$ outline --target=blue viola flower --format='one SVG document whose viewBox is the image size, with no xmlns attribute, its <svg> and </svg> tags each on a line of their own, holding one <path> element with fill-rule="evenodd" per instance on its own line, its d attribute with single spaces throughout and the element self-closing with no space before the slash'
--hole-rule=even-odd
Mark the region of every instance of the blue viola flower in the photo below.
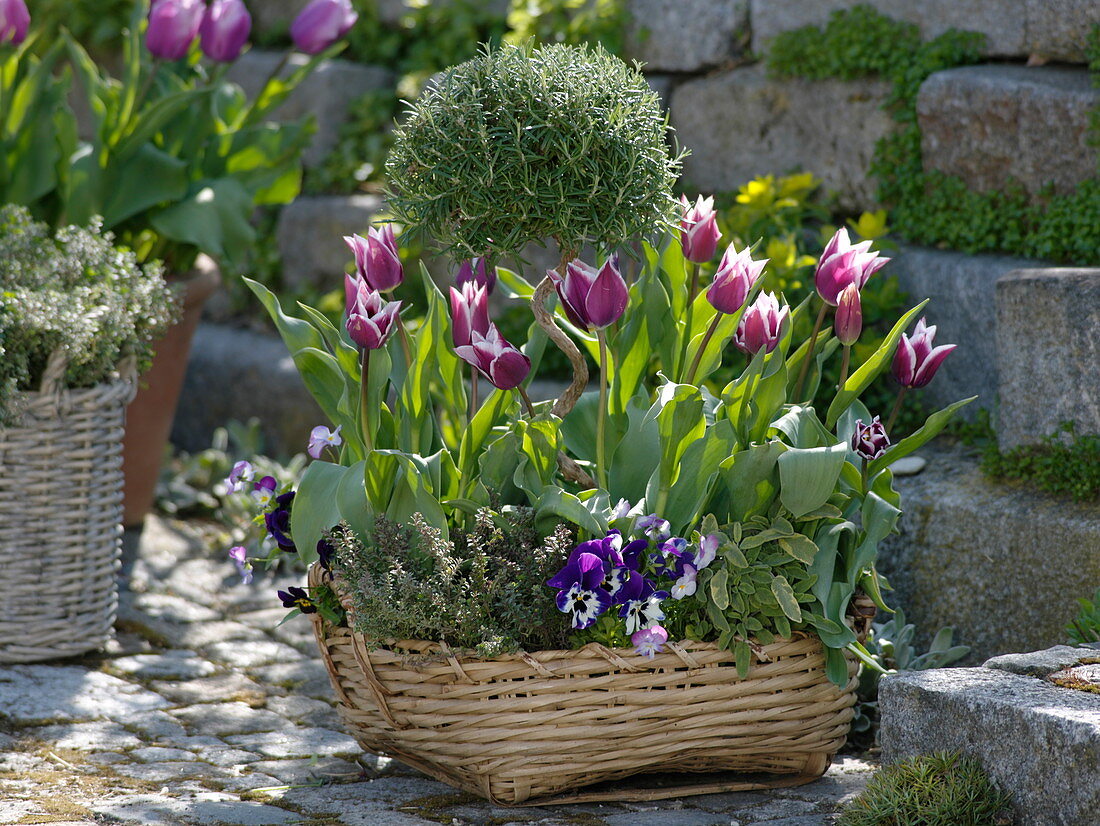
<svg viewBox="0 0 1100 826">
<path fill-rule="evenodd" d="M 670 523 L 666 520 L 659 517 L 655 514 L 649 514 L 638 519 L 635 526 L 635 530 L 644 532 L 650 538 L 659 542 L 669 538 L 670 534 Z"/>
<path fill-rule="evenodd" d="M 657 591 L 651 581 L 636 572 L 632 572 L 614 602 L 620 605 L 619 616 L 625 619 L 626 632 L 630 634 L 656 625 L 666 618 L 660 606 L 662 600 L 667 599 L 669 595 L 666 591 Z"/>
<path fill-rule="evenodd" d="M 578 630 L 590 627 L 611 605 L 611 595 L 602 586 L 605 579 L 604 561 L 595 554 L 575 551 L 563 569 L 548 581 L 548 585 L 559 589 L 556 599 L 556 605 L 561 612 L 570 614 L 572 627 Z"/>
<path fill-rule="evenodd" d="M 688 549 L 687 539 L 676 537 L 662 543 L 652 554 L 651 558 L 655 567 L 655 571 L 658 576 L 666 576 L 676 579 L 683 575 L 685 565 L 694 565 L 694 556 Z"/>
</svg>

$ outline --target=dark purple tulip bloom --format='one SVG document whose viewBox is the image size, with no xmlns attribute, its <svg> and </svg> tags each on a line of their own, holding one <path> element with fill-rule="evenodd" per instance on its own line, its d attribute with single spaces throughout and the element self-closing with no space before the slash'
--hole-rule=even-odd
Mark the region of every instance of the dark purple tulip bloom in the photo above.
<svg viewBox="0 0 1100 826">
<path fill-rule="evenodd" d="M 186 56 L 192 43 L 198 35 L 205 14 L 205 6 L 202 0 L 156 0 L 150 11 L 146 37 L 146 47 L 155 57 L 170 61 L 180 60 Z"/>
<path fill-rule="evenodd" d="M 359 289 L 354 304 L 349 310 L 345 326 L 352 341 L 362 350 L 372 350 L 381 348 L 400 323 L 399 318 L 401 307 L 401 301 L 384 302 L 378 291 L 369 290 L 365 282 L 360 282 Z"/>
<path fill-rule="evenodd" d="M 531 368 L 530 359 L 502 337 L 495 325 L 490 325 L 489 331 L 485 336 L 473 331 L 471 345 L 457 346 L 454 350 L 458 356 L 473 366 L 497 388 L 503 390 L 513 389 L 523 383 L 529 375 Z"/>
<path fill-rule="evenodd" d="M 852 246 L 846 229 L 841 228 L 834 235 L 823 252 L 815 272 L 815 285 L 822 299 L 830 305 L 836 306 L 840 295 L 844 288 L 854 283 L 860 291 L 871 276 L 891 259 L 880 257 L 878 253 L 870 250 L 872 241 L 865 241 Z"/>
<path fill-rule="evenodd" d="M 450 297 L 452 316 L 452 337 L 456 347 L 472 345 L 473 332 L 485 337 L 488 333 L 491 325 L 488 308 L 488 290 L 472 281 L 467 281 L 458 289 L 450 287 Z"/>
<path fill-rule="evenodd" d="M 750 248 L 746 248 L 738 252 L 732 243 L 723 255 L 711 285 L 707 291 L 707 299 L 715 309 L 724 314 L 734 314 L 743 306 L 752 288 L 759 279 L 769 259 L 757 261 L 751 258 Z"/>
<path fill-rule="evenodd" d="M 605 612 L 611 604 L 611 598 L 607 591 L 600 587 L 605 577 L 603 561 L 596 555 L 588 553 L 580 553 L 570 560 L 559 573 L 546 584 L 560 589 L 556 597 L 556 605 L 561 612 L 571 614 L 571 624 L 574 629 L 580 630 L 591 626 L 601 614 Z"/>
<path fill-rule="evenodd" d="M 356 271 L 358 278 L 365 280 L 370 289 L 382 292 L 389 292 L 403 282 L 403 268 L 391 224 L 385 224 L 380 228 L 370 227 L 366 238 L 358 235 L 345 236 L 344 240 L 355 256 Z M 346 283 L 346 296 L 348 288 Z"/>
<path fill-rule="evenodd" d="M 359 17 L 349 0 L 312 0 L 293 21 L 290 27 L 290 35 L 297 49 L 309 55 L 319 54 L 345 36 Z"/>
<path fill-rule="evenodd" d="M 249 37 L 252 25 L 251 15 L 241 0 L 213 0 L 207 8 L 200 28 L 201 48 L 206 56 L 217 62 L 233 62 L 238 58 Z"/>
<path fill-rule="evenodd" d="M 926 386 L 932 379 L 946 357 L 955 349 L 957 345 L 944 345 L 933 347 L 934 340 L 937 329 L 935 325 L 928 326 L 922 317 L 916 325 L 912 338 L 902 334 L 893 362 L 892 369 L 894 377 L 905 388 L 918 388 Z"/>
<path fill-rule="evenodd" d="M 881 457 L 890 446 L 890 440 L 886 431 L 878 416 L 875 416 L 870 423 L 864 424 L 862 420 L 857 420 L 851 443 L 852 449 L 861 457 L 869 461 Z"/>
<path fill-rule="evenodd" d="M 317 609 L 315 605 L 302 587 L 291 586 L 286 591 L 278 590 L 277 594 L 282 603 L 285 608 L 298 608 L 303 614 L 316 613 Z"/>
<path fill-rule="evenodd" d="M 840 294 L 837 307 L 834 327 L 837 337 L 843 345 L 849 346 L 858 341 L 862 331 L 862 310 L 859 289 L 854 283 L 848 285 Z"/>
<path fill-rule="evenodd" d="M 762 293 L 744 313 L 732 340 L 735 346 L 744 352 L 754 355 L 764 348 L 768 353 L 772 352 L 782 337 L 785 323 L 788 318 L 790 309 L 788 305 L 781 305 L 772 293 Z"/>
<path fill-rule="evenodd" d="M 467 283 L 472 282 L 486 289 L 487 294 L 491 294 L 495 286 L 497 279 L 495 267 L 490 270 L 487 266 L 483 256 L 463 261 L 456 277 L 456 283 L 460 288 Z"/>
<path fill-rule="evenodd" d="M 682 213 L 681 226 L 681 246 L 685 258 L 695 263 L 705 263 L 710 261 L 714 256 L 721 234 L 717 226 L 712 197 L 704 198 L 700 195 L 693 207 L 685 196 L 681 196 Z"/>
<path fill-rule="evenodd" d="M 0 43 L 10 43 L 17 46 L 23 43 L 28 33 L 31 20 L 30 15 L 24 0 L 0 0 Z"/>
<path fill-rule="evenodd" d="M 296 494 L 292 491 L 281 495 L 276 498 L 276 507 L 270 512 L 264 515 L 265 524 L 269 535 L 282 551 L 293 553 L 297 551 L 296 547 L 290 535 L 290 508 Z"/>
<path fill-rule="evenodd" d="M 628 292 L 626 284 L 618 269 L 616 255 L 607 259 L 599 271 L 577 259 L 567 265 L 565 278 L 552 270 L 547 273 L 554 284 L 562 303 L 566 315 L 573 324 L 586 331 L 594 327 L 600 329 L 605 328 L 619 319 L 625 310 L 628 300 Z"/>
</svg>

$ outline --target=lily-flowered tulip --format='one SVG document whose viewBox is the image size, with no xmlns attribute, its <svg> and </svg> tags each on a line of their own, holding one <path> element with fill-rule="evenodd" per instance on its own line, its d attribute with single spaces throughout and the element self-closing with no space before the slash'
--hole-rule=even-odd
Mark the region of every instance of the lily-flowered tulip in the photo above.
<svg viewBox="0 0 1100 826">
<path fill-rule="evenodd" d="M 252 481 L 254 477 L 254 469 L 250 462 L 241 460 L 235 463 L 230 473 L 225 482 L 226 488 L 228 493 L 234 493 L 243 490 L 245 482 Z"/>
<path fill-rule="evenodd" d="M 655 626 L 667 617 L 661 609 L 661 601 L 669 597 L 668 591 L 655 591 L 654 584 L 637 572 L 631 572 L 630 576 L 614 599 L 614 603 L 620 605 L 619 616 L 625 620 L 626 633 L 632 634 L 637 631 Z"/>
<path fill-rule="evenodd" d="M 274 477 L 270 476 L 266 476 L 255 483 L 252 493 L 253 498 L 261 508 L 265 509 L 272 504 L 274 500 L 277 483 Z"/>
<path fill-rule="evenodd" d="M 572 627 L 578 630 L 591 626 L 601 614 L 605 612 L 611 604 L 611 595 L 601 587 L 605 577 L 604 563 L 598 556 L 588 553 L 581 553 L 571 557 L 564 568 L 546 583 L 550 586 L 560 589 L 556 597 L 556 605 L 561 612 L 570 614 Z"/>
<path fill-rule="evenodd" d="M 290 35 L 297 49 L 309 55 L 316 55 L 328 48 L 346 35 L 359 17 L 349 0 L 312 0 L 293 21 L 290 27 Z"/>
<path fill-rule="evenodd" d="M 366 238 L 358 235 L 345 236 L 344 240 L 354 254 L 357 276 L 366 282 L 371 289 L 381 292 L 390 291 L 403 282 L 403 268 L 394 236 L 392 225 L 386 224 L 380 228 L 370 227 Z"/>
<path fill-rule="evenodd" d="M 834 326 L 835 332 L 842 345 L 851 346 L 859 339 L 862 331 L 862 312 L 860 296 L 858 287 L 853 283 L 844 288 L 839 297 Z"/>
<path fill-rule="evenodd" d="M 732 243 L 724 253 L 712 283 L 707 292 L 707 299 L 715 309 L 724 314 L 734 314 L 743 306 L 751 289 L 759 279 L 768 259 L 757 261 L 752 259 L 750 249 L 746 248 L 738 252 Z"/>
<path fill-rule="evenodd" d="M 242 579 L 242 584 L 247 585 L 253 581 L 253 569 L 247 557 L 247 549 L 243 546 L 234 546 L 228 553 L 229 558 L 234 562 Z"/>
<path fill-rule="evenodd" d="M 699 195 L 693 207 L 685 196 L 681 196 L 682 211 L 681 228 L 681 246 L 685 258 L 694 263 L 707 263 L 714 257 L 721 234 L 717 226 L 712 197 L 704 198 Z"/>
<path fill-rule="evenodd" d="M 455 351 L 458 356 L 473 366 L 497 388 L 503 390 L 513 389 L 523 383 L 529 375 L 531 367 L 530 359 L 502 337 L 495 325 L 491 325 L 486 336 L 473 331 L 470 345 L 456 347 Z"/>
<path fill-rule="evenodd" d="M 744 313 L 733 338 L 734 345 L 744 352 L 754 355 L 764 348 L 769 353 L 773 351 L 781 338 L 784 330 L 784 325 L 788 318 L 790 309 L 787 305 L 781 305 L 772 293 L 762 293 Z"/>
<path fill-rule="evenodd" d="M 272 511 L 264 515 L 265 525 L 269 535 L 280 549 L 285 552 L 294 553 L 297 549 L 290 535 L 290 508 L 295 497 L 295 492 L 291 491 L 280 495 L 275 500 L 276 506 Z"/>
<path fill-rule="evenodd" d="M 252 25 L 251 16 L 242 0 L 213 0 L 207 8 L 200 29 L 200 43 L 203 53 L 212 60 L 219 62 L 231 62 L 237 59 L 248 39 Z"/>
<path fill-rule="evenodd" d="M 606 328 L 623 316 L 628 300 L 628 292 L 626 284 L 618 269 L 616 255 L 608 258 L 599 270 L 577 259 L 569 263 L 564 278 L 553 269 L 547 273 L 554 284 L 567 316 L 572 323 L 584 330 Z"/>
<path fill-rule="evenodd" d="M 485 288 L 488 295 L 493 292 L 497 279 L 495 268 L 487 268 L 486 262 L 483 256 L 463 261 L 456 276 L 456 283 L 460 288 L 467 283 L 472 282 Z"/>
<path fill-rule="evenodd" d="M 278 590 L 277 594 L 284 607 L 289 608 L 298 608 L 302 614 L 316 613 L 317 607 L 307 594 L 305 590 L 301 587 L 291 586 L 286 591 Z"/>
<path fill-rule="evenodd" d="M 349 310 L 346 322 L 346 329 L 353 342 L 363 350 L 373 350 L 382 347 L 397 327 L 401 306 L 401 301 L 385 302 L 377 291 L 366 289 L 364 284 L 357 294 L 353 307 Z"/>
<path fill-rule="evenodd" d="M 471 345 L 474 332 L 484 336 L 488 334 L 491 324 L 488 308 L 488 290 L 474 281 L 466 281 L 459 290 L 451 286 L 450 293 L 452 328 L 452 337 L 456 347 Z"/>
<path fill-rule="evenodd" d="M 922 388 L 930 382 L 944 360 L 957 346 L 952 344 L 933 347 L 937 326 L 927 326 L 925 319 L 921 318 L 915 327 L 913 336 L 902 335 L 893 361 L 892 370 L 895 379 L 905 388 Z"/>
<path fill-rule="evenodd" d="M 202 0 L 156 0 L 150 11 L 146 36 L 146 47 L 156 58 L 172 61 L 179 60 L 186 56 L 201 27 L 206 9 Z"/>
<path fill-rule="evenodd" d="M 882 456 L 890 446 L 890 441 L 886 430 L 877 415 L 868 424 L 864 424 L 862 420 L 857 420 L 851 442 L 852 449 L 861 457 L 869 461 L 876 459 Z"/>
<path fill-rule="evenodd" d="M 660 652 L 668 640 L 668 634 L 666 629 L 659 625 L 637 631 L 631 637 L 631 641 L 635 648 L 635 652 L 639 655 L 651 659 Z"/>
<path fill-rule="evenodd" d="M 17 46 L 23 43 L 28 33 L 31 20 L 30 15 L 24 0 L 0 0 L 0 43 L 10 43 Z"/>
<path fill-rule="evenodd" d="M 307 450 L 308 454 L 318 460 L 326 447 L 337 448 L 342 444 L 343 440 L 340 432 L 342 425 L 333 430 L 329 429 L 322 424 L 312 429 L 309 440 Z"/>
<path fill-rule="evenodd" d="M 890 260 L 871 250 L 872 241 L 864 241 L 852 246 L 846 228 L 841 228 L 835 233 L 823 252 L 815 272 L 815 285 L 819 294 L 826 303 L 832 306 L 837 306 L 840 294 L 849 284 L 854 284 L 858 290 L 862 290 L 868 279 Z"/>
</svg>

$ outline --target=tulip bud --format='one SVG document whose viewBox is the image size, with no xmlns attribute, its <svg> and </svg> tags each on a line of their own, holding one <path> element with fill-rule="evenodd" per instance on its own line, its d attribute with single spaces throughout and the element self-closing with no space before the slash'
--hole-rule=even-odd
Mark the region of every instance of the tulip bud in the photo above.
<svg viewBox="0 0 1100 826">
<path fill-rule="evenodd" d="M 180 60 L 185 57 L 198 34 L 204 18 L 205 8 L 203 0 L 156 0 L 150 11 L 146 36 L 146 47 L 157 58 L 170 61 Z"/>
<path fill-rule="evenodd" d="M 869 461 L 876 459 L 882 456 L 890 446 L 890 440 L 887 433 L 878 416 L 875 416 L 870 423 L 865 425 L 861 420 L 857 420 L 851 442 L 852 450 L 861 457 Z"/>
<path fill-rule="evenodd" d="M 0 0 L 0 43 L 10 43 L 15 46 L 22 44 L 27 36 L 31 20 L 30 15 L 24 0 Z"/>
<path fill-rule="evenodd" d="M 815 285 L 820 295 L 828 305 L 837 306 L 840 293 L 850 284 L 854 284 L 860 291 L 871 276 L 885 265 L 890 259 L 881 257 L 870 249 L 872 241 L 865 241 L 852 246 L 846 229 L 841 228 L 834 235 L 823 252 L 815 272 Z"/>
<path fill-rule="evenodd" d="M 471 344 L 456 347 L 455 351 L 458 356 L 473 366 L 497 388 L 503 390 L 513 389 L 523 383 L 529 375 L 531 367 L 530 359 L 502 337 L 495 325 L 491 325 L 486 335 L 473 331 Z"/>
<path fill-rule="evenodd" d="M 781 338 L 784 330 L 784 325 L 789 316 L 790 308 L 786 305 L 780 305 L 773 293 L 762 293 L 743 314 L 733 338 L 734 345 L 744 352 L 754 355 L 762 349 L 769 353 L 773 351 Z"/>
<path fill-rule="evenodd" d="M 487 268 L 485 258 L 480 257 L 462 261 L 456 279 L 456 283 L 460 288 L 470 281 L 486 288 L 488 294 L 492 293 L 497 280 L 495 267 L 491 269 Z"/>
<path fill-rule="evenodd" d="M 858 340 L 862 331 L 862 313 L 860 296 L 858 287 L 853 283 L 844 288 L 839 297 L 835 322 L 835 332 L 842 345 L 850 346 Z"/>
<path fill-rule="evenodd" d="M 346 323 L 347 332 L 354 343 L 363 350 L 371 350 L 378 349 L 384 345 L 399 323 L 401 301 L 384 302 L 378 292 L 359 289 L 353 308 L 349 310 Z"/>
<path fill-rule="evenodd" d="M 290 35 L 297 49 L 307 54 L 314 55 L 319 54 L 345 36 L 359 17 L 348 0 L 312 0 L 293 21 L 290 28 Z"/>
<path fill-rule="evenodd" d="M 913 336 L 902 335 L 893 361 L 892 372 L 895 378 L 904 388 L 922 388 L 930 382 L 942 363 L 957 345 L 945 345 L 933 347 L 934 340 L 937 329 L 935 325 L 928 326 L 922 317 L 915 327 Z"/>
<path fill-rule="evenodd" d="M 683 209 L 681 224 L 681 242 L 683 253 L 686 259 L 695 263 L 707 263 L 713 258 L 721 234 L 716 223 L 716 216 L 713 206 L 713 197 L 704 198 L 700 195 L 693 207 L 684 196 L 680 196 Z"/>
<path fill-rule="evenodd" d="M 485 287 L 479 286 L 471 280 L 462 285 L 461 291 L 453 287 L 449 288 L 452 312 L 452 337 L 456 347 L 470 345 L 475 332 L 483 336 L 487 335 L 491 326 L 488 310 L 488 292 Z"/>
<path fill-rule="evenodd" d="M 381 229 L 370 227 L 366 238 L 356 235 L 343 237 L 345 241 L 354 254 L 358 276 L 363 279 L 372 290 L 387 292 L 401 284 L 403 280 L 403 269 L 391 225 L 386 223 Z"/>
<path fill-rule="evenodd" d="M 625 281 L 618 270 L 617 255 L 607 259 L 599 271 L 577 259 L 567 265 L 565 278 L 552 269 L 547 274 L 554 284 L 567 316 L 573 324 L 586 331 L 593 327 L 603 329 L 621 318 L 628 302 L 628 292 Z"/>
<path fill-rule="evenodd" d="M 707 292 L 707 299 L 715 309 L 724 314 L 733 314 L 740 310 L 752 288 L 759 279 L 768 259 L 758 261 L 752 260 L 749 248 L 738 252 L 732 243 L 724 253 L 713 281 Z"/>
<path fill-rule="evenodd" d="M 200 28 L 201 48 L 206 56 L 217 62 L 231 62 L 237 59 L 248 39 L 252 24 L 251 16 L 241 0 L 213 0 L 207 9 Z"/>
</svg>

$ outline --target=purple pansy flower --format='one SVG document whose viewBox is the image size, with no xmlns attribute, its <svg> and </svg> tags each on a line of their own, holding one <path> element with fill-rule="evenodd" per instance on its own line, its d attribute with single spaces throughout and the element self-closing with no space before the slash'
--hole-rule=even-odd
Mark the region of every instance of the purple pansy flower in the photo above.
<svg viewBox="0 0 1100 826">
<path fill-rule="evenodd" d="M 637 631 L 654 626 L 666 618 L 660 607 L 661 601 L 668 598 L 668 592 L 655 590 L 653 585 L 646 577 L 632 571 L 630 576 L 614 602 L 620 605 L 619 616 L 624 618 L 627 633 L 632 634 Z"/>
<path fill-rule="evenodd" d="M 271 476 L 266 476 L 256 482 L 252 492 L 252 496 L 259 505 L 265 509 L 271 505 L 277 485 L 276 480 Z"/>
<path fill-rule="evenodd" d="M 666 520 L 662 519 L 655 514 L 650 514 L 639 518 L 634 529 L 645 533 L 649 537 L 659 542 L 667 539 L 670 535 L 670 523 Z"/>
<path fill-rule="evenodd" d="M 611 603 L 611 597 L 601 586 L 605 578 L 604 561 L 594 554 L 581 552 L 573 555 L 562 570 L 546 583 L 552 587 L 556 587 L 560 589 L 556 597 L 556 605 L 561 612 L 571 614 L 571 624 L 574 629 L 581 630 L 589 627 L 607 610 Z"/>
<path fill-rule="evenodd" d="M 688 549 L 688 542 L 682 538 L 676 537 L 663 542 L 651 555 L 657 575 L 677 578 L 683 575 L 683 566 L 687 564 L 694 564 L 694 556 Z"/>
<path fill-rule="evenodd" d="M 247 549 L 243 546 L 235 546 L 229 550 L 228 556 L 233 560 L 242 579 L 242 584 L 247 585 L 253 581 L 253 574 L 252 567 L 247 558 Z"/>
<path fill-rule="evenodd" d="M 254 477 L 254 467 L 247 461 L 240 461 L 235 463 L 230 473 L 225 482 L 228 493 L 235 493 L 244 489 L 244 482 L 252 481 Z"/>
<path fill-rule="evenodd" d="M 680 566 L 679 575 L 674 584 L 671 591 L 672 599 L 681 600 L 694 594 L 697 588 L 697 568 L 693 565 L 689 563 L 685 563 Z"/>
<path fill-rule="evenodd" d="M 649 540 L 645 539 L 638 539 L 630 542 L 622 549 L 621 554 L 623 560 L 623 564 L 628 568 L 635 571 L 639 571 L 641 562 L 649 548 Z"/>
<path fill-rule="evenodd" d="M 286 591 L 278 590 L 277 594 L 284 607 L 289 608 L 298 608 L 303 614 L 316 613 L 317 609 L 314 603 L 307 594 L 305 590 L 301 587 L 291 586 Z"/>
<path fill-rule="evenodd" d="M 275 499 L 276 507 L 270 512 L 264 515 L 265 524 L 269 535 L 282 551 L 293 553 L 297 551 L 296 547 L 290 535 L 290 506 L 295 496 L 294 490 L 280 495 Z"/>
<path fill-rule="evenodd" d="M 320 425 L 312 429 L 309 440 L 307 450 L 310 456 L 316 459 L 320 458 L 323 450 L 327 447 L 337 448 L 342 444 L 343 440 L 340 434 L 342 426 L 337 426 L 335 430 L 330 431 L 327 427 Z"/>
<path fill-rule="evenodd" d="M 662 650 L 663 646 L 668 640 L 668 633 L 661 625 L 655 626 L 635 632 L 630 638 L 637 654 L 651 659 Z"/>
</svg>

